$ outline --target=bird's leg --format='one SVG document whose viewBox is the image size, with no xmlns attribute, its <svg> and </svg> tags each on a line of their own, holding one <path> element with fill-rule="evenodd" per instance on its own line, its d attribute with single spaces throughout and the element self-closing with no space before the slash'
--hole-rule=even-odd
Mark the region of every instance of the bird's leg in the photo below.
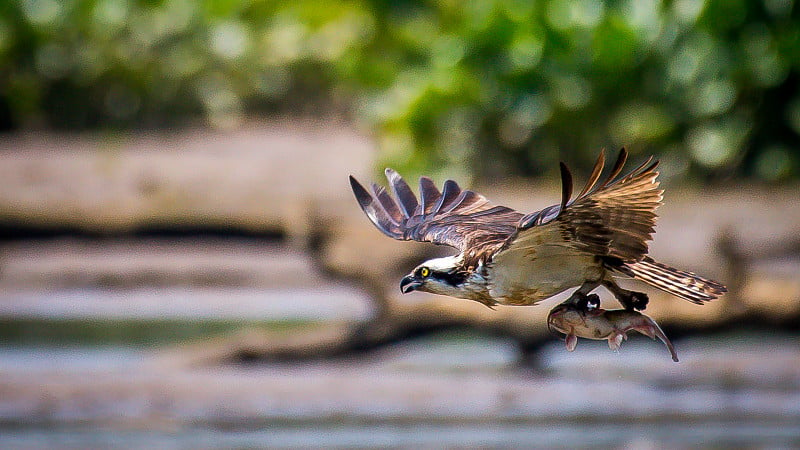
<svg viewBox="0 0 800 450">
<path fill-rule="evenodd" d="M 593 290 L 599 286 L 599 283 L 595 282 L 586 281 L 568 298 L 560 305 L 571 305 L 581 310 L 586 311 L 592 310 L 600 307 L 600 300 L 598 294 L 588 294 Z"/>
<path fill-rule="evenodd" d="M 604 280 L 603 285 L 615 296 L 625 309 L 631 311 L 636 310 L 641 311 L 645 310 L 649 300 L 648 296 L 646 293 L 627 290 L 620 287 L 612 280 Z"/>
</svg>

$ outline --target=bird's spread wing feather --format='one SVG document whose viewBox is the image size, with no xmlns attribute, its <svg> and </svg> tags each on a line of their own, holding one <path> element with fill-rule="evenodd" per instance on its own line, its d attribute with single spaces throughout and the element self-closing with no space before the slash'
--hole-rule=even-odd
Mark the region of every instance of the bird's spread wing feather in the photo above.
<svg viewBox="0 0 800 450">
<path fill-rule="evenodd" d="M 575 198 L 571 199 L 572 177 L 565 165 L 561 163 L 562 183 L 562 202 L 524 216 L 519 222 L 517 231 L 508 240 L 504 250 L 521 250 L 546 242 L 550 245 L 562 245 L 622 263 L 640 261 L 648 251 L 648 242 L 652 237 L 657 216 L 655 210 L 661 204 L 662 194 L 657 179 L 657 161 L 648 160 L 625 176 L 618 177 L 627 158 L 627 152 L 623 148 L 614 166 L 604 181 L 599 182 L 605 163 L 605 151 L 601 153 L 585 186 Z M 552 237 L 556 231 L 561 238 L 553 242 Z"/>
<path fill-rule="evenodd" d="M 380 231 L 394 239 L 423 241 L 452 246 L 462 251 L 467 259 L 489 257 L 496 251 L 526 250 L 542 244 L 567 247 L 586 253 L 625 263 L 640 261 L 647 253 L 656 220 L 656 209 L 661 203 L 662 194 L 657 181 L 657 161 L 648 160 L 625 176 L 619 177 L 627 158 L 627 151 L 622 149 L 612 169 L 601 183 L 601 178 L 605 163 L 605 151 L 601 153 L 586 184 L 576 197 L 572 198 L 573 186 L 571 172 L 561 163 L 562 198 L 560 203 L 524 216 L 513 209 L 494 205 L 482 195 L 469 190 L 462 190 L 455 181 L 447 180 L 440 191 L 429 177 L 420 177 L 419 200 L 400 174 L 390 169 L 385 170 L 391 192 L 373 182 L 370 192 L 351 176 L 351 186 L 361 208 Z"/>
<path fill-rule="evenodd" d="M 524 215 L 507 207 L 493 205 L 484 196 L 469 190 L 462 190 L 455 181 L 447 180 L 440 192 L 430 178 L 420 177 L 419 201 L 407 183 L 394 170 L 386 169 L 386 174 L 393 196 L 380 186 L 372 184 L 370 192 L 351 176 L 350 182 L 358 203 L 376 227 L 386 235 L 399 240 L 416 240 L 452 246 L 462 251 L 465 257 L 465 263 L 469 265 L 471 258 L 475 264 L 487 252 L 491 252 L 502 246 L 512 234 L 516 233 L 518 222 Z"/>
</svg>

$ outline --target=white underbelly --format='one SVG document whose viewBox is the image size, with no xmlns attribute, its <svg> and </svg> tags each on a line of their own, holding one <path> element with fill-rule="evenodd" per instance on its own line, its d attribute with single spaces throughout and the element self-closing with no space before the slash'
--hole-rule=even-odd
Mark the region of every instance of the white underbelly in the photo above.
<svg viewBox="0 0 800 450">
<path fill-rule="evenodd" d="M 523 251 L 504 252 L 497 255 L 488 270 L 490 283 L 489 290 L 490 295 L 501 304 L 527 305 L 552 296 L 579 285 L 588 280 L 601 280 L 604 274 L 604 269 L 594 256 L 575 251 L 575 249 L 564 246 L 552 245 L 554 246 L 540 246 L 535 253 Z"/>
</svg>

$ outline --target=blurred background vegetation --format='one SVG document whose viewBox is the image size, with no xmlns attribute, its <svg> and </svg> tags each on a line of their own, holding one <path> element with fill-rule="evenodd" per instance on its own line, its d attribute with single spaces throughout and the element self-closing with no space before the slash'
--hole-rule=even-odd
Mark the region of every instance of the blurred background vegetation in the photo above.
<svg viewBox="0 0 800 450">
<path fill-rule="evenodd" d="M 717 181 L 742 176 L 774 183 L 797 178 L 800 173 L 800 17 L 792 0 L 575 0 L 399 1 L 359 0 L 332 2 L 317 0 L 273 1 L 241 0 L 8 0 L 0 3 L 0 128 L 5 130 L 58 129 L 132 129 L 180 126 L 203 120 L 213 127 L 233 128 L 250 115 L 332 114 L 348 116 L 377 138 L 381 163 L 411 172 L 485 177 L 537 175 L 555 168 L 561 158 L 583 171 L 602 147 L 628 146 L 636 153 L 657 153 L 663 158 L 665 176 L 686 175 Z"/>
</svg>

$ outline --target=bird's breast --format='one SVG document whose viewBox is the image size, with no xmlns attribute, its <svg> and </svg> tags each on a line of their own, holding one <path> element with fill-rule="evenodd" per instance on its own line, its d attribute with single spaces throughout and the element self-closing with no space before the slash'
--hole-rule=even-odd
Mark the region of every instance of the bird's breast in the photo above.
<svg viewBox="0 0 800 450">
<path fill-rule="evenodd" d="M 503 252 L 497 255 L 492 264 L 487 270 L 487 278 L 489 282 L 489 294 L 501 304 L 518 305 L 529 305 L 558 294 L 570 288 L 578 286 L 587 281 L 594 281 L 602 279 L 604 275 L 604 269 L 595 257 L 568 247 L 560 246 L 546 246 L 538 246 L 534 252 L 530 248 L 509 252 Z"/>
</svg>

